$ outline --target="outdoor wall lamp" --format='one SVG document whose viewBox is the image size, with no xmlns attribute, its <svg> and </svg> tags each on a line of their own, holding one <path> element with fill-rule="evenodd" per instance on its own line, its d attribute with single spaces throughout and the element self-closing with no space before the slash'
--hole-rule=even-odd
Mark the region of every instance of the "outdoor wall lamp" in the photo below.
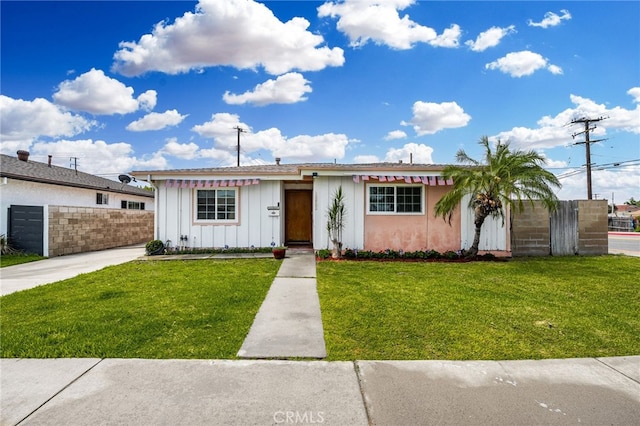
<svg viewBox="0 0 640 426">
<path fill-rule="evenodd" d="M 318 172 L 312 172 L 312 176 L 313 178 L 317 178 L 318 176 Z"/>
</svg>

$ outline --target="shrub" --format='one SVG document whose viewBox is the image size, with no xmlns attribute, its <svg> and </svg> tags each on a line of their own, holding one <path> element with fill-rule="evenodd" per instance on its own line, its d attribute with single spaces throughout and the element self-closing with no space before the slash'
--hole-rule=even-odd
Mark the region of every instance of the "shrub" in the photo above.
<svg viewBox="0 0 640 426">
<path fill-rule="evenodd" d="M 317 250 L 316 255 L 319 259 L 328 259 L 330 256 L 331 258 L 331 251 L 327 249 L 319 249 L 321 250 Z"/>
<path fill-rule="evenodd" d="M 460 257 L 457 252 L 451 251 L 446 251 L 446 252 L 442 254 L 442 257 L 450 260 L 457 259 Z"/>
<path fill-rule="evenodd" d="M 164 243 L 160 240 L 150 240 L 145 246 L 146 251 L 147 255 L 154 255 L 161 254 L 164 250 Z"/>
</svg>

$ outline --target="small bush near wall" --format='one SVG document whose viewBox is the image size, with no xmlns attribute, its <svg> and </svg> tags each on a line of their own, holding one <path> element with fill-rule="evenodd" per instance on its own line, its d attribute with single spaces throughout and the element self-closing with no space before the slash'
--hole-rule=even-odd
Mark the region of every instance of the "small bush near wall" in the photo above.
<svg viewBox="0 0 640 426">
<path fill-rule="evenodd" d="M 389 249 L 377 252 L 353 249 L 345 249 L 343 256 L 344 259 L 353 260 L 376 260 L 399 261 L 458 261 L 481 260 L 497 260 L 496 256 L 490 253 L 478 256 L 473 259 L 465 259 L 465 250 L 455 251 L 448 251 L 441 253 L 435 250 L 431 250 L 404 252 L 403 250 L 395 250 Z M 324 260 L 332 257 L 332 251 L 325 249 L 316 251 L 317 259 Z"/>
</svg>

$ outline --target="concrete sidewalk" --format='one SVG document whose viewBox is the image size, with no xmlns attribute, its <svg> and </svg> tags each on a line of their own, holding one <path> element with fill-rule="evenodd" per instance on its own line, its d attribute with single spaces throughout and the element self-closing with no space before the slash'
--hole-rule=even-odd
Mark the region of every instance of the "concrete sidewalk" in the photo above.
<svg viewBox="0 0 640 426">
<path fill-rule="evenodd" d="M 56 359 L 0 359 L 1 382 L 0 425 L 85 425 L 104 424 L 127 425 L 270 425 L 279 424 L 374 425 L 564 425 L 575 424 L 598 425 L 633 425 L 640 419 L 640 357 L 526 361 L 358 361 L 354 362 L 233 360 Z"/>
<path fill-rule="evenodd" d="M 110 249 L 49 258 L 33 262 L 0 268 L 0 296 L 54 282 L 75 277 L 80 274 L 96 271 L 105 267 L 128 262 L 144 255 L 145 251 L 144 244 Z"/>
<path fill-rule="evenodd" d="M 243 358 L 326 358 L 326 352 L 319 300 L 316 285 L 316 265 L 313 251 L 306 253 L 292 253 L 283 261 L 274 281 L 269 290 L 266 297 L 257 314 L 246 338 L 237 356 Z"/>
</svg>

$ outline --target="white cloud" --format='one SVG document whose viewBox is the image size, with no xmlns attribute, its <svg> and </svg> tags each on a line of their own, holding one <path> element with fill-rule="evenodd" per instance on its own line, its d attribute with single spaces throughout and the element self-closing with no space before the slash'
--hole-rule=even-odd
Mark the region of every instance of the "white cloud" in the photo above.
<svg viewBox="0 0 640 426">
<path fill-rule="evenodd" d="M 572 17 L 568 10 L 564 9 L 560 11 L 563 15 L 558 15 L 552 12 L 546 12 L 543 20 L 539 22 L 535 22 L 529 18 L 528 25 L 535 27 L 546 28 L 559 25 L 563 20 L 570 20 Z"/>
<path fill-rule="evenodd" d="M 270 145 L 270 149 L 274 157 L 280 157 L 289 161 L 324 161 L 344 158 L 347 145 L 350 142 L 346 135 L 340 134 L 329 133 L 327 134 L 313 136 L 307 135 L 301 135 L 290 138 L 286 138 L 280 143 L 274 144 L 273 141 Z"/>
<path fill-rule="evenodd" d="M 318 17 L 325 17 L 338 18 L 337 29 L 349 36 L 351 47 L 360 47 L 371 41 L 377 44 L 384 45 L 397 49 L 409 49 L 417 42 L 427 43 L 439 47 L 457 47 L 459 43 L 460 27 L 454 24 L 440 35 L 433 29 L 419 24 L 411 20 L 408 14 L 401 17 L 398 12 L 414 4 L 415 0 L 346 0 L 340 3 L 326 2 L 318 8 Z"/>
<path fill-rule="evenodd" d="M 139 75 L 149 71 L 158 71 L 170 74 L 176 74 L 213 66 L 231 66 L 241 69 L 254 69 L 262 65 L 269 74 L 280 75 L 295 69 L 303 71 L 316 71 L 331 66 L 341 66 L 344 62 L 343 49 L 325 47 L 323 37 L 308 31 L 310 23 L 304 18 L 296 17 L 283 24 L 265 5 L 251 0 L 202 0 L 197 4 L 195 12 L 187 12 L 181 17 L 176 18 L 173 24 L 163 22 L 157 23 L 151 34 L 145 34 L 136 42 L 120 42 L 120 49 L 114 55 L 113 70 L 127 76 Z"/>
<path fill-rule="evenodd" d="M 639 103 L 640 103 L 640 87 L 635 87 L 628 90 L 627 93 L 628 94 L 634 98 L 634 102 Z"/>
<path fill-rule="evenodd" d="M 354 158 L 354 163 L 359 164 L 369 164 L 381 162 L 377 156 L 373 155 L 360 155 L 355 157 Z"/>
<path fill-rule="evenodd" d="M 146 115 L 138 120 L 134 121 L 127 125 L 126 129 L 132 131 L 142 131 L 159 130 L 171 126 L 175 126 L 181 123 L 187 116 L 179 114 L 177 110 L 173 109 L 174 110 L 168 110 L 163 113 L 159 113 L 153 112 Z"/>
<path fill-rule="evenodd" d="M 543 154 L 543 158 L 544 157 L 546 162 L 545 167 L 553 169 L 556 168 L 564 168 L 568 167 L 568 163 L 566 161 L 562 160 L 555 160 L 548 158 Z"/>
<path fill-rule="evenodd" d="M 147 110 L 154 109 L 156 102 L 156 91 L 149 90 L 140 95 L 137 99 L 133 97 L 134 89 L 126 86 L 118 80 L 106 76 L 102 70 L 92 69 L 73 80 L 66 80 L 59 84 L 58 90 L 53 96 L 53 100 L 58 104 L 73 110 L 82 111 L 101 115 L 124 114 L 134 112 L 141 108 Z"/>
<path fill-rule="evenodd" d="M 562 68 L 556 65 L 549 65 L 547 68 L 549 72 L 550 72 L 555 75 L 562 75 L 563 73 L 563 72 Z"/>
<path fill-rule="evenodd" d="M 291 104 L 307 100 L 306 93 L 312 92 L 312 88 L 308 85 L 309 81 L 304 78 L 302 74 L 293 72 L 280 76 L 275 80 L 269 80 L 256 86 L 253 91 L 248 91 L 240 95 L 231 94 L 228 90 L 223 96 L 223 100 L 227 103 L 236 105 L 248 103 L 252 103 L 261 106 L 272 104 Z"/>
<path fill-rule="evenodd" d="M 388 150 L 385 156 L 385 162 L 396 162 L 403 161 L 404 163 L 408 163 L 412 160 L 414 164 L 433 164 L 432 156 L 433 148 L 423 144 L 409 143 L 400 148 L 392 148 Z"/>
<path fill-rule="evenodd" d="M 403 139 L 407 137 L 407 135 L 404 131 L 400 130 L 393 130 L 395 131 L 391 131 L 383 138 L 386 140 L 390 140 Z"/>
<path fill-rule="evenodd" d="M 471 40 L 465 42 L 465 45 L 469 46 L 472 51 L 481 52 L 491 47 L 494 47 L 498 45 L 503 37 L 516 32 L 514 24 L 509 26 L 505 28 L 495 27 L 495 26 L 479 34 L 475 41 Z"/>
<path fill-rule="evenodd" d="M 182 144 L 178 142 L 176 138 L 170 138 L 165 145 L 161 150 L 162 153 L 175 157 L 188 160 L 200 157 L 199 156 L 199 146 L 193 142 L 187 143 Z"/>
<path fill-rule="evenodd" d="M 571 136 L 578 128 L 566 126 L 576 118 L 588 117 L 592 118 L 605 117 L 609 118 L 598 122 L 598 126 L 591 134 L 597 137 L 605 136 L 608 129 L 613 129 L 636 134 L 640 134 L 640 104 L 636 105 L 636 109 L 630 110 L 617 106 L 609 108 L 604 104 L 598 104 L 593 100 L 571 94 L 570 99 L 574 107 L 566 109 L 554 116 L 545 116 L 538 120 L 538 128 L 515 127 L 508 131 L 501 132 L 490 139 L 508 141 L 516 148 L 537 149 L 550 148 L 567 145 L 573 143 Z M 635 91 L 631 90 L 626 93 L 634 96 Z"/>
<path fill-rule="evenodd" d="M 156 106 L 157 100 L 157 92 L 154 90 L 147 90 L 147 91 L 138 96 L 137 100 L 139 104 L 140 109 L 147 111 L 151 111 Z"/>
<path fill-rule="evenodd" d="M 240 127 L 246 131 L 251 131 L 250 127 L 244 123 L 240 122 L 239 115 L 227 113 L 217 113 L 212 115 L 211 120 L 202 124 L 194 126 L 191 130 L 203 137 L 213 139 L 215 144 L 229 150 L 237 146 L 237 132 L 236 127 Z M 244 148 L 244 143 L 246 140 L 246 133 L 241 139 Z"/>
<path fill-rule="evenodd" d="M 96 125 L 96 121 L 90 121 L 81 116 L 73 114 L 42 98 L 37 98 L 32 101 L 27 101 L 20 99 L 14 99 L 0 94 L 0 138 L 2 142 L 0 151 L 13 154 L 17 149 L 28 149 L 32 142 L 39 137 L 43 136 L 55 138 L 64 136 L 68 137 L 76 135 L 88 130 Z"/>
<path fill-rule="evenodd" d="M 485 69 L 498 70 L 513 77 L 519 77 L 531 75 L 537 70 L 546 68 L 554 74 L 562 74 L 562 69 L 555 65 L 548 64 L 548 60 L 537 53 L 529 51 L 522 51 L 518 52 L 513 52 L 509 53 L 503 57 L 485 65 Z"/>
<path fill-rule="evenodd" d="M 241 136 L 241 153 L 249 153 L 267 149 L 274 157 L 280 157 L 289 161 L 323 161 L 343 158 L 348 144 L 354 142 L 343 134 L 301 135 L 289 138 L 283 135 L 279 129 L 274 128 L 253 132 L 249 126 L 241 122 L 238 115 L 226 113 L 218 113 L 213 115 L 210 121 L 193 127 L 192 130 L 204 137 L 212 138 L 214 142 L 214 148 L 237 155 L 237 134 L 234 128 L 238 126 L 246 130 Z M 211 155 L 217 154 L 210 152 Z"/>
<path fill-rule="evenodd" d="M 593 100 L 574 95 L 570 95 L 570 99 L 577 107 L 572 118 L 579 117 L 608 117 L 606 120 L 599 122 L 598 129 L 616 129 L 636 134 L 640 134 L 640 104 L 636 105 L 636 109 L 630 110 L 617 106 L 609 108 L 604 104 L 598 104 Z"/>
<path fill-rule="evenodd" d="M 435 39 L 429 42 L 430 45 L 436 47 L 454 48 L 458 47 L 461 35 L 461 30 L 460 26 L 456 24 L 452 24 L 449 28 L 445 29 L 442 34 L 438 35 Z"/>
<path fill-rule="evenodd" d="M 228 151 L 215 148 L 209 148 L 207 149 L 201 149 L 199 152 L 199 156 L 202 158 L 210 159 L 215 161 L 215 163 L 221 166 L 235 166 L 237 163 L 237 153 L 232 153 Z M 245 165 L 248 164 L 247 158 L 241 155 L 241 164 Z"/>
<path fill-rule="evenodd" d="M 85 139 L 87 140 L 61 140 L 54 142 L 36 142 L 30 150 L 32 155 L 45 157 L 52 154 L 52 163 L 64 167 L 68 167 L 70 153 L 79 158 L 77 162 L 78 170 L 87 173 L 113 178 L 118 174 L 131 172 L 134 168 L 143 169 L 164 169 L 169 165 L 161 155 L 153 154 L 144 158 L 136 158 L 131 145 L 127 143 L 110 143 L 100 140 Z"/>
<path fill-rule="evenodd" d="M 412 125 L 418 136 L 429 134 L 433 134 L 445 129 L 463 127 L 467 125 L 471 118 L 456 102 L 451 102 L 435 103 L 418 101 L 413 104 L 413 117 L 409 122 L 402 121 L 401 124 L 405 126 Z"/>
</svg>

